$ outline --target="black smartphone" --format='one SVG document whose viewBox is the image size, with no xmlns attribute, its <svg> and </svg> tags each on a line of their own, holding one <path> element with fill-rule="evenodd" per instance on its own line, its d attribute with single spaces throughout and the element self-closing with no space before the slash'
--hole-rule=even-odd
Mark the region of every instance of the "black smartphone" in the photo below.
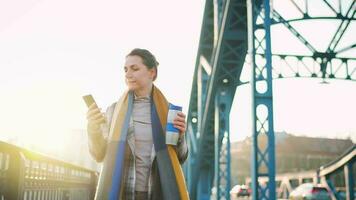
<svg viewBox="0 0 356 200">
<path fill-rule="evenodd" d="M 83 98 L 87 106 L 88 107 L 94 103 L 96 104 L 96 103 L 93 97 L 91 96 L 93 95 L 86 95 L 84 96 L 83 97 Z"/>
</svg>

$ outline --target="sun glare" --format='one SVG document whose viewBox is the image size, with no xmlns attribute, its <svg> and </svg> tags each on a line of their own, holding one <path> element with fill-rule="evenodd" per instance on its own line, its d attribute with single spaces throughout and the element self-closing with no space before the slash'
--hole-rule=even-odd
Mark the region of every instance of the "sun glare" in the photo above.
<svg viewBox="0 0 356 200">
<path fill-rule="evenodd" d="M 45 150 L 46 152 L 59 153 L 65 150 L 65 144 L 68 137 L 69 139 L 72 129 L 81 129 L 85 128 L 85 114 L 86 110 L 85 106 L 81 101 L 81 95 L 80 90 L 75 89 L 75 85 L 61 85 L 49 82 L 45 85 L 32 85 L 21 89 L 11 90 L 17 92 L 8 92 L 2 100 L 3 104 L 0 106 L 2 111 L 0 116 L 0 120 L 8 122 L 1 126 L 1 132 L 11 134 L 10 139 L 13 143 L 31 148 L 35 150 Z M 5 105 L 16 105 L 16 108 L 7 106 Z"/>
</svg>

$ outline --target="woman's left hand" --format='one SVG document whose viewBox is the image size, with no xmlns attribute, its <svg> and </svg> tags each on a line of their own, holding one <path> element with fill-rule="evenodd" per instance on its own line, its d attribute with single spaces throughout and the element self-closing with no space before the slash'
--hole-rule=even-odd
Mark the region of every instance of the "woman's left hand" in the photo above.
<svg viewBox="0 0 356 200">
<path fill-rule="evenodd" d="M 179 129 L 180 136 L 184 136 L 182 135 L 185 134 L 186 128 L 186 124 L 185 119 L 186 115 L 182 112 L 178 112 L 175 118 L 174 119 L 173 124 L 175 128 Z"/>
</svg>

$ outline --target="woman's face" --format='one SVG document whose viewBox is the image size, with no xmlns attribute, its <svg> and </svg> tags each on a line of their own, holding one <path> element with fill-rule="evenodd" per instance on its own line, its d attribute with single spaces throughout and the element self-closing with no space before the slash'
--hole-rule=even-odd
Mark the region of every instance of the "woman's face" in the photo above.
<svg viewBox="0 0 356 200">
<path fill-rule="evenodd" d="M 139 91 L 145 91 L 150 90 L 151 86 L 152 88 L 153 79 L 156 73 L 155 69 L 148 69 L 148 67 L 144 65 L 141 57 L 137 56 L 127 56 L 124 68 L 125 74 L 125 80 L 126 84 L 130 90 L 138 92 Z"/>
</svg>

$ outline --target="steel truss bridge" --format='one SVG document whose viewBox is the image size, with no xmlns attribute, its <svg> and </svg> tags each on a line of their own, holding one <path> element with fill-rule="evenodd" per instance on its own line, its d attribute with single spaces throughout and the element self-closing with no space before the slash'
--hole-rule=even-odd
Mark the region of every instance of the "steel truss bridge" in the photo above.
<svg viewBox="0 0 356 200">
<path fill-rule="evenodd" d="M 246 84 L 252 84 L 252 118 L 253 129 L 252 133 L 253 143 L 252 168 L 251 181 L 254 200 L 261 199 L 276 199 L 275 149 L 273 119 L 273 93 L 272 89 L 273 79 L 305 77 L 310 78 L 327 79 L 356 80 L 356 55 L 345 56 L 345 53 L 355 50 L 356 40 L 340 45 L 356 20 L 356 1 L 330 0 L 311 1 L 307 0 L 285 0 L 281 1 L 257 0 L 206 0 L 192 86 L 188 116 L 188 129 L 190 152 L 189 159 L 184 168 L 191 198 L 200 200 L 209 199 L 212 187 L 217 187 L 216 199 L 230 199 L 230 187 L 231 167 L 229 118 L 232 104 L 237 87 Z M 318 47 L 312 39 L 302 32 L 297 25 L 317 21 L 336 23 L 335 31 L 331 31 L 332 37 L 324 43 L 326 47 Z M 275 41 L 284 39 L 273 37 L 272 31 L 277 27 L 282 27 L 305 49 L 305 53 L 276 52 L 272 50 L 272 37 Z M 287 16 L 283 9 L 277 9 L 278 5 L 287 2 L 297 14 L 293 17 Z M 243 69 L 248 70 L 251 78 L 247 81 L 243 81 L 242 76 Z M 268 142 L 266 148 L 259 142 L 261 137 L 266 137 Z M 266 187 L 262 187 L 258 180 L 267 178 L 268 182 Z M 328 11 L 316 14 L 312 12 L 322 8 Z M 327 25 L 322 31 L 313 34 L 323 34 L 323 31 L 330 31 Z M 285 41 L 287 47 L 290 42 Z M 295 48 L 291 44 L 290 49 Z"/>
</svg>

